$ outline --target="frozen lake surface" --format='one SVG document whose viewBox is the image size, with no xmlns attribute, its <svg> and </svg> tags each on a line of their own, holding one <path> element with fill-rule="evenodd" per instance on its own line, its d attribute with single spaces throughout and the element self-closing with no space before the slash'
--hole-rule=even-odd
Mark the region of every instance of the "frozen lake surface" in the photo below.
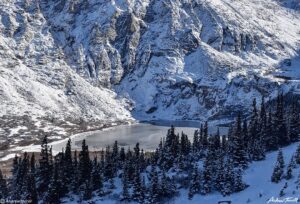
<svg viewBox="0 0 300 204">
<path fill-rule="evenodd" d="M 160 142 L 161 138 L 165 137 L 169 128 L 174 124 L 176 133 L 180 133 L 181 135 L 182 130 L 192 140 L 194 133 L 194 131 L 200 127 L 200 122 L 196 121 L 151 121 L 151 122 L 128 125 L 119 126 L 109 129 L 93 133 L 85 137 L 87 145 L 92 149 L 100 149 L 104 148 L 108 145 L 111 145 L 117 140 L 120 146 L 129 147 L 134 147 L 137 142 L 140 142 L 140 147 L 146 150 L 155 150 Z M 73 145 L 75 145 L 75 148 L 80 148 L 83 138 L 75 138 L 73 141 Z M 217 128 L 209 127 L 209 132 L 213 134 L 217 131 Z M 219 128 L 222 133 L 226 132 L 227 128 Z"/>
<path fill-rule="evenodd" d="M 161 139 L 166 136 L 168 130 L 173 124 L 175 127 L 175 132 L 181 134 L 182 130 L 186 134 L 187 134 L 192 142 L 194 131 L 200 127 L 200 121 L 151 121 L 149 122 L 143 122 L 135 124 L 129 125 L 122 125 L 92 132 L 87 132 L 78 134 L 71 137 L 72 143 L 72 149 L 80 150 L 83 139 L 85 139 L 89 149 L 93 151 L 97 151 L 106 148 L 109 144 L 111 147 L 116 140 L 117 140 L 120 146 L 126 148 L 135 146 L 137 142 L 141 145 L 139 146 L 146 151 L 151 151 L 156 149 Z M 54 154 L 56 154 L 64 149 L 66 145 L 68 139 L 63 139 L 65 140 L 56 141 L 49 144 L 52 148 Z M 40 145 L 28 145 L 30 146 L 12 148 L 14 149 L 11 150 L 15 151 L 40 152 Z M 215 134 L 217 131 L 217 126 L 213 125 L 209 125 L 208 129 L 210 134 Z M 226 134 L 228 128 L 224 127 L 220 127 L 220 134 Z M 9 155 L 14 157 L 14 154 Z"/>
</svg>

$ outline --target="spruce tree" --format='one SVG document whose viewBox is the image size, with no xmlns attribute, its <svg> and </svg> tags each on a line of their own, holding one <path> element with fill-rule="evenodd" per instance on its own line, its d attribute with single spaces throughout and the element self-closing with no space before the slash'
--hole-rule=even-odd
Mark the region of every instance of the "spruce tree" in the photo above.
<svg viewBox="0 0 300 204">
<path fill-rule="evenodd" d="M 144 195 L 144 191 L 141 181 L 140 170 L 139 165 L 136 165 L 135 172 L 135 174 L 133 184 L 133 190 L 132 199 L 137 202 L 140 203 L 144 203 L 144 199 L 145 199 Z"/>
<path fill-rule="evenodd" d="M 295 153 L 295 160 L 296 164 L 300 165 L 300 143 L 297 147 L 297 149 Z"/>
<path fill-rule="evenodd" d="M 274 135 L 274 126 L 273 122 L 271 109 L 269 109 L 268 117 L 267 119 L 265 140 L 266 148 L 267 151 L 273 150 L 277 150 L 279 145 L 278 144 L 278 139 L 276 135 L 275 133 Z"/>
<path fill-rule="evenodd" d="M 51 178 L 52 172 L 51 162 L 50 152 L 48 144 L 48 139 L 46 134 L 41 145 L 41 149 L 39 162 L 37 182 L 38 185 L 37 186 L 38 193 L 41 197 L 43 193 L 46 192 Z"/>
<path fill-rule="evenodd" d="M 194 195 L 200 193 L 201 188 L 200 181 L 200 175 L 197 167 L 196 165 L 193 169 L 192 177 L 191 179 L 191 183 L 189 188 L 189 192 L 188 195 L 189 199 L 192 199 Z"/>
<path fill-rule="evenodd" d="M 98 191 L 98 195 L 101 195 L 102 194 L 102 190 L 103 186 L 101 174 L 99 163 L 97 161 L 97 157 L 95 157 L 93 161 L 91 176 L 91 179 L 92 191 Z"/>
<path fill-rule="evenodd" d="M 83 199 L 84 200 L 88 200 L 92 198 L 92 194 L 93 190 L 92 191 L 93 187 L 92 184 L 90 180 L 86 180 L 83 186 L 84 186 Z"/>
<path fill-rule="evenodd" d="M 160 164 L 163 168 L 168 169 L 172 167 L 174 162 L 175 158 L 177 158 L 179 147 L 179 141 L 178 137 L 175 133 L 175 129 L 174 126 L 170 126 L 172 127 L 169 129 L 167 134 L 165 143 L 161 152 L 164 154 L 160 153 L 159 160 Z"/>
<path fill-rule="evenodd" d="M 153 166 L 151 167 L 150 180 L 150 190 L 149 201 L 151 204 L 153 203 L 157 203 L 159 198 L 159 191 L 160 187 L 159 185 L 158 174 L 155 167 Z"/>
<path fill-rule="evenodd" d="M 79 161 L 78 166 L 80 178 L 79 182 L 80 186 L 81 184 L 85 184 L 86 186 L 86 182 L 90 180 L 91 170 L 92 170 L 91 165 L 91 163 L 89 155 L 89 150 L 87 145 L 86 144 L 85 140 L 83 140 L 82 144 L 82 148 L 79 154 Z"/>
<path fill-rule="evenodd" d="M 294 159 L 294 155 L 292 155 L 291 159 L 287 167 L 286 176 L 285 174 L 285 179 L 288 180 L 292 178 L 293 176 L 293 169 L 296 168 L 296 164 Z"/>
<path fill-rule="evenodd" d="M 118 143 L 116 140 L 115 143 L 114 143 L 111 156 L 112 160 L 112 166 L 114 174 L 116 174 L 117 170 L 120 166 L 119 161 L 119 148 Z"/>
<path fill-rule="evenodd" d="M 285 194 L 284 190 L 288 187 L 288 185 L 286 181 L 285 184 L 281 190 L 279 194 L 280 197 L 283 197 Z"/>
<path fill-rule="evenodd" d="M 120 161 L 123 163 L 125 160 L 126 156 L 124 147 L 121 147 L 120 152 Z"/>
<path fill-rule="evenodd" d="M 295 142 L 299 141 L 300 137 L 300 115 L 299 104 L 297 100 L 295 99 L 294 99 L 292 104 L 289 121 L 289 134 L 291 142 Z"/>
<path fill-rule="evenodd" d="M 37 192 L 35 179 L 33 174 L 29 174 L 31 175 L 28 175 L 27 180 L 27 185 L 26 189 L 27 193 L 25 197 L 24 196 L 24 200 L 31 200 L 31 203 L 33 204 L 37 204 L 38 202 L 38 196 Z"/>
<path fill-rule="evenodd" d="M 58 171 L 58 167 L 59 166 L 55 165 L 53 175 L 50 181 L 49 187 L 46 194 L 46 200 L 44 200 L 48 203 L 59 204 L 60 202 L 60 185 Z"/>
<path fill-rule="evenodd" d="M 224 183 L 224 171 L 225 173 L 224 168 L 225 170 L 224 161 L 224 156 L 222 153 L 217 160 L 216 170 L 215 175 L 216 173 L 216 177 L 214 182 L 214 186 L 217 191 L 221 192 L 223 183 Z"/>
<path fill-rule="evenodd" d="M 233 174 L 234 176 L 233 169 L 231 162 L 228 160 L 226 160 L 225 163 L 224 168 L 224 172 L 222 181 L 224 181 L 221 184 L 221 189 L 220 191 L 223 196 L 229 196 L 234 190 L 234 181 Z"/>
<path fill-rule="evenodd" d="M 285 119 L 284 112 L 283 94 L 278 94 L 277 99 L 276 114 L 275 112 L 274 123 L 275 131 L 274 133 L 277 138 L 278 138 L 278 142 L 280 146 L 285 146 L 289 144 L 290 140 L 288 133 L 288 132 Z"/>
<path fill-rule="evenodd" d="M 296 182 L 296 188 L 297 190 L 300 189 L 300 172 L 299 170 L 298 176 Z"/>
<path fill-rule="evenodd" d="M 25 152 L 22 159 L 19 164 L 20 165 L 18 171 L 18 184 L 19 185 L 15 186 L 15 191 L 18 191 L 19 193 L 20 199 L 24 199 L 29 192 L 28 193 L 26 186 L 27 188 L 27 178 L 29 174 L 29 170 L 30 166 L 29 157 L 27 153 L 28 152 Z"/>
<path fill-rule="evenodd" d="M 72 163 L 73 172 L 72 175 L 72 180 L 70 185 L 71 187 L 71 191 L 75 192 L 76 193 L 78 191 L 79 187 L 80 175 L 78 161 L 77 155 L 77 151 L 75 149 L 74 156 Z"/>
<path fill-rule="evenodd" d="M 285 167 L 284 163 L 283 154 L 281 150 L 280 149 L 277 157 L 277 161 L 274 168 L 273 173 L 271 177 L 271 181 L 275 183 L 278 183 L 282 178 L 284 171 L 284 165 Z"/>
<path fill-rule="evenodd" d="M 262 97 L 260 110 L 259 125 L 259 140 L 258 138 L 261 148 L 259 148 L 263 151 L 262 156 L 264 160 L 264 155 L 266 143 L 267 135 L 267 114 L 265 106 L 265 102 L 264 97 Z"/>
<path fill-rule="evenodd" d="M 19 173 L 19 169 L 21 165 L 20 166 L 21 161 L 17 155 L 16 154 L 13 160 L 13 164 L 11 174 L 12 172 L 12 176 L 9 187 L 10 195 L 11 198 L 15 199 L 20 197 L 20 193 L 17 188 L 20 182 Z"/>
<path fill-rule="evenodd" d="M 122 178 L 123 189 L 122 192 L 121 201 L 126 202 L 130 201 L 129 187 L 128 173 L 126 169 L 124 167 L 124 170 Z"/>
<path fill-rule="evenodd" d="M 233 137 L 231 141 L 233 143 L 229 146 L 231 146 L 231 154 L 234 166 L 237 167 L 246 168 L 247 166 L 247 156 L 244 147 L 244 140 L 242 132 L 241 119 L 241 115 L 239 114 L 236 120 L 235 129 L 234 127 Z"/>
<path fill-rule="evenodd" d="M 242 177 L 242 169 L 238 168 L 235 168 L 233 172 L 234 173 L 233 176 L 234 183 L 233 184 L 233 191 L 235 192 L 239 192 L 245 189 L 246 188 L 246 184 L 243 182 Z"/>
<path fill-rule="evenodd" d="M 30 159 L 30 170 L 32 175 L 35 175 L 36 171 L 36 165 L 35 156 L 33 152 L 32 155 Z"/>
<path fill-rule="evenodd" d="M 7 182 L 2 173 L 1 168 L 0 170 L 0 199 L 6 199 L 8 196 L 8 191 Z"/>
<path fill-rule="evenodd" d="M 205 148 L 209 147 L 208 146 L 208 122 L 206 121 L 203 128 L 203 137 L 202 144 L 204 147 Z"/>
<path fill-rule="evenodd" d="M 193 141 L 192 150 L 195 155 L 199 150 L 200 149 L 199 144 L 200 146 L 199 139 L 199 131 L 197 130 L 195 130 L 193 138 Z"/>
<path fill-rule="evenodd" d="M 163 170 L 161 178 L 160 189 L 160 196 L 162 197 L 169 198 L 173 196 L 177 191 L 176 186 L 172 181 L 166 174 L 165 170 Z"/>
<path fill-rule="evenodd" d="M 201 190 L 201 194 L 205 195 L 211 192 L 212 191 L 213 177 L 212 179 L 214 170 L 212 157 L 208 156 L 207 156 L 204 163 L 204 168 L 202 176 Z"/>
<path fill-rule="evenodd" d="M 250 160 L 253 160 L 253 155 L 255 154 L 257 145 L 255 145 L 256 142 L 259 138 L 259 127 L 258 122 L 259 124 L 258 118 L 258 114 L 256 104 L 256 99 L 254 98 L 252 105 L 252 111 L 249 128 L 249 139 L 247 147 L 248 155 L 248 156 Z"/>
<path fill-rule="evenodd" d="M 69 139 L 66 145 L 66 149 L 65 150 L 63 164 L 61 165 L 64 165 L 64 169 L 63 173 L 65 177 L 65 179 L 67 190 L 71 190 L 72 189 L 71 186 L 73 175 L 73 170 L 74 172 L 73 165 L 72 155 L 71 146 L 71 139 Z"/>
</svg>

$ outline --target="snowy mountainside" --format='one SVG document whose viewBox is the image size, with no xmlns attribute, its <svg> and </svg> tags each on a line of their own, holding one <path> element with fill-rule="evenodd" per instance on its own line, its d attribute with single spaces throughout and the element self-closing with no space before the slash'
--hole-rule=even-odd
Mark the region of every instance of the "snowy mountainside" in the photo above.
<svg viewBox="0 0 300 204">
<path fill-rule="evenodd" d="M 79 120 L 119 121 L 131 119 L 131 112 L 136 119 L 158 118 L 163 119 L 204 119 L 211 116 L 218 117 L 226 117 L 225 110 L 230 112 L 236 106 L 248 106 L 253 96 L 274 95 L 283 83 L 286 91 L 299 87 L 299 73 L 294 63 L 299 53 L 300 22 L 299 3 L 295 0 L 205 0 L 99 0 L 3 0 L 0 4 L 0 92 L 1 104 L 0 113 L 2 117 L 21 117 L 25 115 L 32 117 L 31 128 L 38 127 L 36 120 L 52 118 Z M 290 58 L 293 66 L 283 73 L 281 63 Z M 289 80 L 281 75 L 292 75 Z M 11 133 L 2 127 L 1 132 Z"/>
<path fill-rule="evenodd" d="M 215 0 L 204 1 L 200 0 L 195 1 L 181 0 L 172 1 L 166 0 L 138 1 L 80 1 L 76 3 L 72 1 L 59 1 L 53 0 L 41 5 L 42 13 L 49 22 L 54 39 L 65 52 L 68 63 L 87 79 L 107 87 L 113 87 L 119 95 L 132 100 L 135 105 L 134 116 L 143 119 L 147 118 L 180 119 L 203 119 L 210 116 L 219 115 L 224 107 L 236 106 L 236 102 L 246 97 L 251 98 L 255 96 L 272 94 L 283 80 L 279 78 L 274 78 L 273 74 L 278 68 L 277 64 L 284 60 L 296 56 L 299 49 L 299 20 L 298 3 L 293 1 L 255 0 L 251 1 Z M 244 105 L 250 104 L 246 100 Z"/>
</svg>

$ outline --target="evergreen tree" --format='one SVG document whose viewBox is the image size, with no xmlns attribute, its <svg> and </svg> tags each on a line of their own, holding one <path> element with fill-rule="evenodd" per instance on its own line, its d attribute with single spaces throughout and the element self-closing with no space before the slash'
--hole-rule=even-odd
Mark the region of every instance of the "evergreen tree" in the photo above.
<svg viewBox="0 0 300 204">
<path fill-rule="evenodd" d="M 204 164 L 204 168 L 202 177 L 202 181 L 201 186 L 202 186 L 201 190 L 201 194 L 205 195 L 211 192 L 212 190 L 213 178 L 213 174 L 214 170 L 213 163 L 214 160 L 212 160 L 213 158 L 211 153 L 208 153 L 208 154 L 205 160 Z"/>
<path fill-rule="evenodd" d="M 267 134 L 262 131 L 262 128 L 266 129 L 266 123 L 267 125 L 266 119 L 266 115 L 264 106 L 262 103 L 262 107 L 263 111 L 262 110 L 259 118 L 258 116 L 256 104 L 256 99 L 254 99 L 253 102 L 252 107 L 253 109 L 250 122 L 250 126 L 248 146 L 248 156 L 250 160 L 254 160 L 256 161 L 261 160 L 265 158 L 265 134 Z M 259 125 L 260 123 L 264 123 L 264 125 Z"/>
<path fill-rule="evenodd" d="M 273 122 L 271 109 L 270 108 L 268 115 L 266 127 L 266 133 L 265 138 L 266 150 L 268 151 L 273 150 L 277 150 L 279 145 L 278 144 L 278 139 L 276 135 L 275 133 L 274 135 L 274 126 Z"/>
<path fill-rule="evenodd" d="M 16 190 L 18 189 L 16 189 L 19 184 L 19 173 L 18 175 L 20 165 L 19 162 L 20 161 L 17 155 L 16 154 L 13 160 L 12 171 L 11 170 L 12 175 L 12 179 L 11 179 L 9 187 L 10 187 L 10 194 L 11 198 L 19 198 L 20 194 L 21 193 Z"/>
<path fill-rule="evenodd" d="M 71 191 L 76 192 L 78 191 L 79 185 L 80 175 L 78 161 L 77 155 L 77 151 L 75 149 L 74 156 L 72 164 L 73 171 L 72 176 L 71 187 Z"/>
<path fill-rule="evenodd" d="M 27 179 L 29 172 L 29 166 L 30 166 L 29 162 L 29 158 L 27 153 L 25 152 L 23 156 L 23 159 L 20 158 L 19 165 L 16 178 L 18 179 L 16 184 L 18 185 L 14 186 L 13 197 L 15 199 L 22 199 L 28 194 L 26 186 L 27 186 Z"/>
<path fill-rule="evenodd" d="M 276 114 L 275 112 L 274 123 L 275 131 L 274 133 L 277 138 L 278 138 L 278 142 L 280 146 L 284 146 L 289 144 L 290 140 L 288 133 L 287 127 L 285 122 L 284 113 L 283 94 L 278 94 L 277 99 Z"/>
<path fill-rule="evenodd" d="M 206 121 L 203 128 L 203 137 L 202 144 L 204 147 L 205 149 L 208 145 L 208 122 Z"/>
<path fill-rule="evenodd" d="M 176 186 L 168 176 L 167 176 L 165 171 L 163 170 L 161 179 L 160 190 L 160 196 L 162 197 L 169 198 L 173 196 L 177 191 Z"/>
<path fill-rule="evenodd" d="M 200 146 L 199 139 L 199 131 L 197 130 L 195 130 L 193 138 L 193 142 L 192 149 L 194 154 L 195 154 L 199 151 L 200 147 L 199 144 Z"/>
<path fill-rule="evenodd" d="M 124 163 L 126 158 L 125 150 L 124 147 L 121 147 L 120 152 L 120 159 L 119 159 L 121 163 Z"/>
<path fill-rule="evenodd" d="M 277 157 L 277 161 L 273 171 L 273 173 L 271 177 L 271 181 L 275 183 L 277 183 L 282 179 L 284 168 L 284 163 L 283 154 L 281 150 L 280 149 Z"/>
<path fill-rule="evenodd" d="M 36 171 L 36 164 L 35 157 L 34 153 L 32 153 L 30 161 L 30 170 L 32 175 L 35 175 Z"/>
<path fill-rule="evenodd" d="M 287 167 L 287 171 L 285 177 L 285 179 L 289 180 L 290 179 L 293 177 L 293 169 L 296 168 L 296 164 L 294 159 L 294 155 L 292 155 L 291 159 Z"/>
<path fill-rule="evenodd" d="M 133 184 L 133 190 L 132 199 L 137 202 L 140 203 L 144 203 L 145 196 L 144 194 L 144 190 L 141 182 L 140 171 L 139 165 L 136 165 L 135 172 L 135 174 Z"/>
<path fill-rule="evenodd" d="M 265 102 L 264 97 L 262 97 L 261 104 L 260 112 L 259 123 L 260 126 L 259 127 L 260 134 L 259 135 L 259 142 L 261 147 L 263 147 L 259 149 L 264 152 L 262 154 L 262 156 L 264 160 L 264 155 L 266 143 L 267 135 L 267 114 L 265 106 Z"/>
<path fill-rule="evenodd" d="M 119 148 L 118 143 L 116 140 L 115 143 L 114 143 L 111 156 L 112 160 L 112 165 L 114 175 L 116 173 L 118 168 L 119 168 Z"/>
<path fill-rule="evenodd" d="M 159 188 L 160 190 L 159 184 L 158 175 L 156 170 L 154 166 L 152 166 L 150 176 L 150 189 L 149 202 L 152 203 L 157 203 L 159 198 Z"/>
<path fill-rule="evenodd" d="M 286 181 L 285 184 L 281 190 L 279 194 L 280 197 L 283 197 L 285 194 L 284 190 L 288 187 L 288 185 Z"/>
<path fill-rule="evenodd" d="M 91 167 L 91 163 L 89 155 L 89 150 L 87 145 L 86 144 L 85 140 L 83 140 L 82 144 L 82 148 L 79 154 L 79 161 L 78 166 L 80 178 L 79 182 L 80 186 L 81 184 L 85 184 L 86 186 L 87 181 L 91 180 L 90 179 L 91 172 L 92 168 Z"/>
<path fill-rule="evenodd" d="M 245 189 L 246 188 L 246 184 L 242 181 L 242 170 L 240 168 L 236 168 L 234 169 L 233 180 L 234 180 L 233 187 L 233 191 L 235 192 L 239 192 Z"/>
<path fill-rule="evenodd" d="M 127 173 L 125 168 L 123 174 L 122 179 L 123 189 L 121 199 L 121 201 L 126 202 L 130 201 L 130 196 L 128 188 L 129 188 L 128 185 L 129 185 L 129 181 L 127 175 L 128 177 L 128 171 Z"/>
<path fill-rule="evenodd" d="M 231 154 L 234 166 L 237 167 L 246 168 L 247 166 L 247 156 L 244 147 L 244 140 L 242 132 L 241 122 L 241 118 L 240 113 L 237 118 L 234 131 L 232 141 L 231 139 L 232 144 L 230 145 L 231 147 Z"/>
<path fill-rule="evenodd" d="M 73 170 L 74 172 L 73 165 L 72 155 L 71 146 L 71 139 L 69 139 L 66 145 L 66 149 L 65 150 L 63 163 L 64 169 L 62 173 L 64 174 L 65 178 L 65 179 L 67 190 L 72 190 L 71 185 L 73 177 Z"/>
<path fill-rule="evenodd" d="M 296 188 L 297 190 L 300 189 L 300 170 L 296 181 Z"/>
<path fill-rule="evenodd" d="M 169 129 L 167 134 L 165 143 L 159 157 L 159 162 L 162 167 L 166 169 L 168 169 L 172 167 L 175 160 L 175 158 L 177 158 L 179 152 L 177 151 L 180 149 L 179 146 L 179 139 L 177 135 L 175 134 L 175 130 L 174 126 L 170 126 L 172 127 Z"/>
<path fill-rule="evenodd" d="M 253 100 L 252 108 L 252 112 L 250 121 L 249 134 L 249 139 L 247 147 L 248 155 L 248 156 L 250 160 L 253 160 L 253 155 L 255 154 L 257 145 L 255 145 L 257 139 L 258 141 L 259 137 L 259 133 L 258 120 L 258 116 L 256 104 L 256 99 Z"/>
<path fill-rule="evenodd" d="M 300 165 L 300 143 L 297 147 L 297 149 L 295 155 L 295 160 L 296 164 Z"/>
<path fill-rule="evenodd" d="M 46 194 L 46 200 L 44 200 L 48 203 L 54 204 L 58 203 L 59 204 L 60 202 L 60 185 L 58 171 L 58 167 L 59 166 L 55 165 L 53 175 L 50 182 L 49 187 Z"/>
<path fill-rule="evenodd" d="M 299 141 L 300 129 L 300 117 L 299 113 L 300 113 L 298 100 L 294 99 L 292 104 L 289 121 L 289 135 L 291 142 L 295 142 Z"/>
<path fill-rule="evenodd" d="M 91 176 L 91 179 L 92 191 L 98 191 L 98 194 L 101 195 L 102 193 L 102 189 L 103 185 L 102 180 L 100 169 L 100 167 L 97 161 L 97 157 L 95 157 L 93 161 Z"/>
<path fill-rule="evenodd" d="M 92 184 L 90 180 L 86 180 L 83 186 L 84 186 L 83 199 L 84 200 L 88 200 L 92 198 L 92 194 L 93 190 L 92 191 L 93 187 Z"/>
<path fill-rule="evenodd" d="M 27 193 L 25 197 L 24 196 L 24 200 L 31 200 L 31 203 L 33 204 L 37 204 L 38 202 L 38 196 L 37 192 L 35 179 L 33 174 L 29 174 L 31 175 L 28 175 L 27 180 L 27 186 L 26 191 Z"/>
<path fill-rule="evenodd" d="M 107 146 L 105 152 L 105 156 L 104 171 L 104 175 L 105 179 L 109 180 L 114 178 L 116 172 L 114 160 L 112 157 L 112 153 L 110 149 L 110 146 Z"/>
<path fill-rule="evenodd" d="M 221 189 L 220 191 L 223 196 L 229 196 L 234 190 L 234 186 L 233 188 L 234 183 L 233 174 L 234 176 L 233 169 L 231 162 L 228 160 L 226 160 L 224 167 L 224 172 L 222 181 L 221 185 Z"/>
<path fill-rule="evenodd" d="M 259 138 L 255 140 L 254 139 L 253 147 L 252 147 L 254 151 L 252 153 L 252 159 L 255 161 L 264 160 L 265 158 L 265 147 L 264 143 L 263 138 L 259 137 L 261 138 Z"/>
<path fill-rule="evenodd" d="M 200 181 L 200 175 L 197 167 L 195 166 L 193 170 L 192 178 L 191 179 L 191 183 L 189 188 L 189 192 L 188 195 L 189 199 L 192 199 L 194 195 L 200 193 L 201 188 Z"/>
<path fill-rule="evenodd" d="M 4 199 L 8 197 L 8 191 L 7 182 L 2 173 L 1 168 L 0 170 L 0 199 Z"/>
<path fill-rule="evenodd" d="M 41 145 L 41 150 L 39 162 L 37 182 L 37 187 L 38 193 L 41 197 L 43 193 L 47 191 L 47 190 L 52 173 L 51 161 L 50 152 L 48 144 L 48 139 L 46 134 Z"/>
</svg>

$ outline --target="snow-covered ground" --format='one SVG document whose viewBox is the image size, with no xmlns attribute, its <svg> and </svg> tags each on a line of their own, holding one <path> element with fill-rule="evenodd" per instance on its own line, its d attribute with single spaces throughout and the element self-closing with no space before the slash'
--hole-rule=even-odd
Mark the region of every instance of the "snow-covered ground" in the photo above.
<svg viewBox="0 0 300 204">
<path fill-rule="evenodd" d="M 243 179 L 250 186 L 241 192 L 232 194 L 231 196 L 224 197 L 218 193 L 213 193 L 206 196 L 194 195 L 192 200 L 188 200 L 188 190 L 181 188 L 179 196 L 168 202 L 171 204 L 181 204 L 185 203 L 194 204 L 218 204 L 219 201 L 232 201 L 232 204 L 273 204 L 279 202 L 272 202 L 277 199 L 282 203 L 296 203 L 295 200 L 300 199 L 300 189 L 296 189 L 296 183 L 297 178 L 300 174 L 300 165 L 298 165 L 296 169 L 293 169 L 293 177 L 289 180 L 284 179 L 280 182 L 276 184 L 271 182 L 271 177 L 276 161 L 278 152 L 277 151 L 267 154 L 266 159 L 267 160 L 251 163 L 249 167 L 245 172 Z M 284 155 L 285 165 L 287 166 L 299 143 L 288 146 L 282 149 Z M 92 200 L 96 203 L 111 204 L 115 204 L 120 202 L 108 197 L 100 198 L 95 196 Z M 112 194 L 116 197 L 122 190 L 120 179 L 115 179 L 116 188 Z M 69 199 L 64 199 L 64 203 L 78 203 L 78 197 L 74 196 L 72 201 Z M 288 185 L 284 192 L 286 194 L 280 198 L 279 193 L 283 187 L 286 181 Z M 294 201 L 292 202 L 288 202 L 287 200 Z"/>
<path fill-rule="evenodd" d="M 252 163 L 249 168 L 245 171 L 245 175 L 243 177 L 244 181 L 250 186 L 243 191 L 232 195 L 227 197 L 223 197 L 222 195 L 216 193 L 206 196 L 202 196 L 196 195 L 192 200 L 188 200 L 187 191 L 182 191 L 180 197 L 173 202 L 177 204 L 186 203 L 196 204 L 201 203 L 216 204 L 220 201 L 224 200 L 228 200 L 232 201 L 232 204 L 244 204 L 248 203 L 257 204 L 266 204 L 272 197 L 282 199 L 291 197 L 300 199 L 300 189 L 296 190 L 296 186 L 295 182 L 300 174 L 300 166 L 293 170 L 293 178 L 290 180 L 283 180 L 277 184 L 271 182 L 271 177 L 276 162 L 278 151 L 267 154 L 266 160 Z M 296 151 L 298 144 L 294 144 L 289 146 L 282 149 L 284 154 L 285 164 L 287 166 L 292 156 Z M 286 181 L 288 183 L 288 187 L 285 191 L 286 195 L 282 197 L 278 196 Z M 271 203 L 276 203 L 274 202 L 268 202 Z M 286 167 L 285 170 L 286 173 Z"/>
</svg>

